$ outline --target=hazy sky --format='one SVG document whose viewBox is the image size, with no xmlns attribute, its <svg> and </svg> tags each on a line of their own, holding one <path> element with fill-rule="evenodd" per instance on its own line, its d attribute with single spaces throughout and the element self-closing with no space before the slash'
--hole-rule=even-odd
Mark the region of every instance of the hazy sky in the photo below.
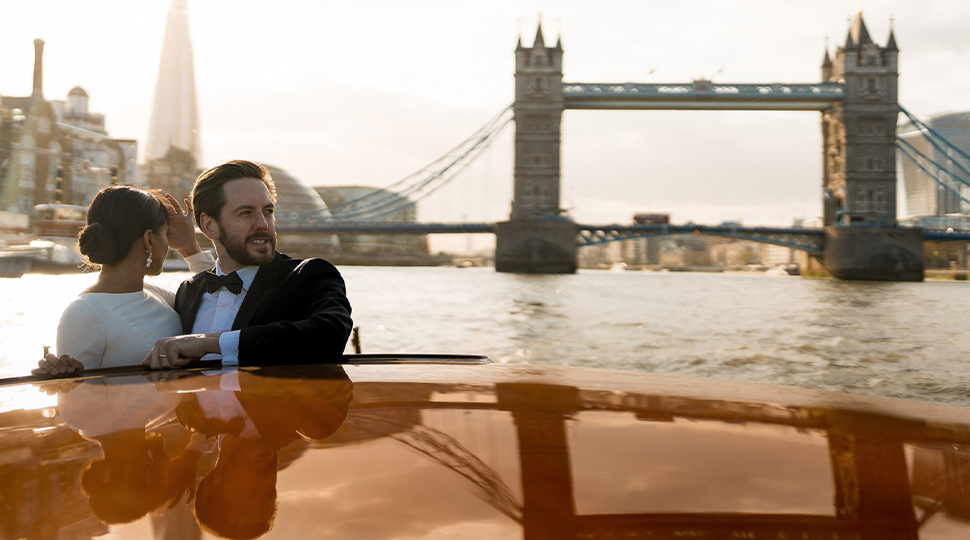
<svg viewBox="0 0 970 540">
<path fill-rule="evenodd" d="M 827 34 L 831 50 L 844 41 L 848 19 L 861 5 L 855 0 L 646 1 L 436 0 L 337 2 L 226 0 L 189 0 L 189 20 L 194 50 L 205 167 L 230 158 L 246 158 L 282 167 L 310 185 L 388 185 L 445 153 L 513 100 L 514 45 L 520 32 L 529 46 L 540 12 L 548 42 L 562 34 L 565 82 L 687 82 L 696 77 L 713 77 L 716 82 L 817 82 Z M 579 222 L 627 222 L 636 211 L 670 212 L 673 220 L 709 223 L 740 219 L 746 224 L 789 224 L 794 217 L 813 218 L 820 214 L 821 143 L 818 112 L 565 111 L 563 119 L 563 204 Z M 30 94 L 34 38 L 45 39 L 45 97 L 62 100 L 75 84 L 89 91 L 91 111 L 106 113 L 108 133 L 117 138 L 136 138 L 144 150 L 169 0 L 21 0 L 4 4 L 4 29 L 0 36 L 0 95 Z M 885 1 L 861 3 L 868 28 L 876 42 L 884 45 L 893 16 L 900 53 L 900 102 L 919 116 L 970 108 L 970 3 L 963 0 Z M 508 218 L 512 181 L 511 126 L 485 154 L 450 185 L 422 202 L 418 212 L 422 221 L 494 221 Z"/>
</svg>

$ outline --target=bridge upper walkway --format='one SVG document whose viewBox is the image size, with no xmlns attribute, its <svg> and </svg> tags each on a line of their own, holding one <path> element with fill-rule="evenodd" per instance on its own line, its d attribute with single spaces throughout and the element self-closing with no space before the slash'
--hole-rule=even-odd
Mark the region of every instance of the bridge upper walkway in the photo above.
<svg viewBox="0 0 970 540">
<path fill-rule="evenodd" d="M 846 97 L 843 84 L 833 82 L 802 84 L 773 83 L 767 84 L 725 84 L 699 80 L 692 83 L 660 83 L 650 84 L 632 83 L 612 84 L 590 83 L 563 83 L 562 93 L 565 109 L 644 109 L 711 110 L 785 110 L 818 111 L 830 108 L 834 102 L 841 102 Z"/>
</svg>

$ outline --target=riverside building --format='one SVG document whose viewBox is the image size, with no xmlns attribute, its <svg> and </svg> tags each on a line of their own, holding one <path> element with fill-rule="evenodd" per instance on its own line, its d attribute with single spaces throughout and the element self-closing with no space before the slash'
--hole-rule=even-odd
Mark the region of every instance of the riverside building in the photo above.
<svg viewBox="0 0 970 540">
<path fill-rule="evenodd" d="M 315 186 L 315 190 L 323 199 L 335 218 L 340 219 L 342 213 L 348 216 L 357 215 L 370 221 L 385 222 L 402 222 L 413 223 L 417 221 L 417 207 L 401 195 L 378 188 L 361 186 Z M 413 258 L 419 263 L 425 263 L 429 255 L 427 235 L 413 234 L 363 234 L 355 233 L 335 235 L 339 238 L 339 253 L 349 261 L 360 256 L 362 263 L 374 257 L 389 259 L 400 258 L 402 264 Z M 393 201 L 385 206 L 394 210 L 385 210 L 368 213 L 367 209 L 377 200 L 388 199 Z"/>
<path fill-rule="evenodd" d="M 44 41 L 37 39 L 34 43 L 35 57 L 32 94 L 24 97 L 0 95 L 0 210 L 27 215 L 36 204 L 57 202 L 86 206 L 98 190 L 111 183 L 138 183 L 137 144 L 136 140 L 111 138 L 106 131 L 104 115 L 89 111 L 89 96 L 83 88 L 75 87 L 69 92 L 66 100 L 49 100 L 45 98 L 43 88 L 43 63 Z"/>
</svg>

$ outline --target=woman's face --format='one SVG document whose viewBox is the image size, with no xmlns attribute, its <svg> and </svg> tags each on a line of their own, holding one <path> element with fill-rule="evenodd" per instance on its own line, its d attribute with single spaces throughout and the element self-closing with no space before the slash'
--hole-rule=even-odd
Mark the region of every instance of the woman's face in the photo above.
<svg viewBox="0 0 970 540">
<path fill-rule="evenodd" d="M 159 275 L 162 271 L 164 260 L 168 253 L 169 247 L 167 234 L 169 228 L 167 224 L 163 224 L 157 232 L 153 232 L 152 237 L 152 246 L 151 253 L 152 263 L 146 270 L 146 275 Z"/>
</svg>

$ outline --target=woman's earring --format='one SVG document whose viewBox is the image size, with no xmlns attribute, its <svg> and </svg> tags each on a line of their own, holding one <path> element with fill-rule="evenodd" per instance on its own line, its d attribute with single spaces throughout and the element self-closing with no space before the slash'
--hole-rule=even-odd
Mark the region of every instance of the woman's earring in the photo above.
<svg viewBox="0 0 970 540">
<path fill-rule="evenodd" d="M 152 262 L 152 256 L 151 251 L 147 250 L 146 251 L 146 252 L 148 255 L 146 263 L 146 268 L 148 268 L 151 266 Z"/>
</svg>

